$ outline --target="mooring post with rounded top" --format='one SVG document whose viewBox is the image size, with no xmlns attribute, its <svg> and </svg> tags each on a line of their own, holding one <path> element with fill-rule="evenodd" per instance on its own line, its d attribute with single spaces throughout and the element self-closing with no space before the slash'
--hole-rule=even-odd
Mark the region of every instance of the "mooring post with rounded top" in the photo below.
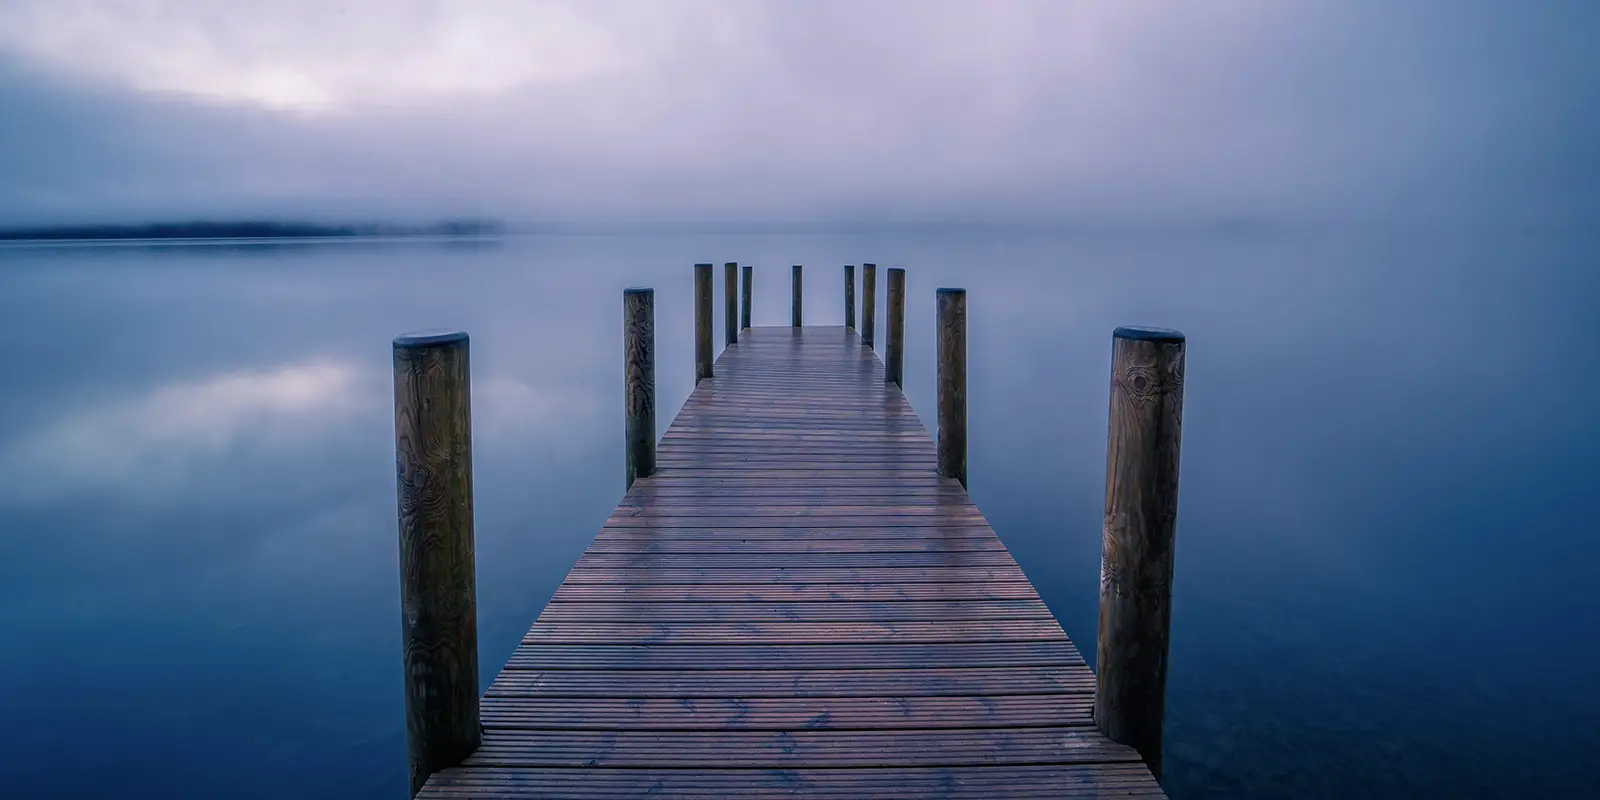
<svg viewBox="0 0 1600 800">
<path fill-rule="evenodd" d="M 875 297 L 876 279 L 876 264 L 863 263 L 862 301 L 861 318 L 862 322 L 861 333 L 863 345 L 869 348 L 874 347 L 876 301 Z"/>
<path fill-rule="evenodd" d="M 941 288 L 936 291 L 937 305 L 937 459 L 939 476 L 957 479 L 964 488 L 967 484 L 967 470 L 966 289 Z"/>
<path fill-rule="evenodd" d="M 480 736 L 468 335 L 459 331 L 429 331 L 402 335 L 393 340 L 396 456 L 406 723 L 412 796 L 420 790 L 432 774 L 460 763 L 480 745 Z"/>
<path fill-rule="evenodd" d="M 887 273 L 887 295 L 886 300 L 887 320 L 887 342 L 885 354 L 885 373 L 887 381 L 903 388 L 904 350 L 905 270 L 902 268 L 888 268 Z"/>
<path fill-rule="evenodd" d="M 845 327 L 853 331 L 856 327 L 855 285 L 854 274 L 854 265 L 844 265 L 844 273 Z"/>
<path fill-rule="evenodd" d="M 697 263 L 694 270 L 695 330 L 695 383 L 713 376 L 712 331 L 712 273 L 713 265 L 709 263 Z"/>
<path fill-rule="evenodd" d="M 741 296 L 742 301 L 741 318 L 741 330 L 751 328 L 751 311 L 753 266 L 746 265 L 742 267 L 743 277 Z"/>
<path fill-rule="evenodd" d="M 802 265 L 793 265 L 792 270 L 792 327 L 798 328 L 802 326 Z"/>
<path fill-rule="evenodd" d="M 1160 779 L 1178 489 L 1186 339 L 1179 331 L 1123 327 L 1114 331 L 1113 343 L 1106 486 L 1094 718 L 1099 729 L 1110 738 L 1137 750 L 1156 778 Z"/>
<path fill-rule="evenodd" d="M 625 443 L 625 487 L 631 487 L 636 479 L 654 474 L 656 460 L 654 334 L 653 325 L 653 288 L 631 288 L 624 291 Z"/>
<path fill-rule="evenodd" d="M 738 291 L 739 265 L 735 262 L 725 262 L 725 345 L 737 344 L 739 338 L 738 311 Z"/>
</svg>

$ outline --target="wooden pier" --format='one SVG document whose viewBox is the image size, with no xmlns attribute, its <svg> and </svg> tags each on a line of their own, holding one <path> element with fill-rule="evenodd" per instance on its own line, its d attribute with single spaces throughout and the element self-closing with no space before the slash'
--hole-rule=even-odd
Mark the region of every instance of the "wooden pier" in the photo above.
<svg viewBox="0 0 1600 800">
<path fill-rule="evenodd" d="M 956 477 L 942 477 L 935 443 L 874 351 L 849 327 L 800 327 L 797 302 L 793 326 L 743 328 L 706 372 L 654 451 L 652 465 L 628 467 L 631 487 L 480 701 L 481 740 L 458 765 L 414 774 L 423 798 L 819 797 L 1162 797 L 1162 791 L 1137 750 L 1109 739 L 1092 719 L 1097 679 Z M 649 334 L 647 298 L 634 294 L 629 305 L 629 336 Z M 630 362 L 629 386 L 642 382 Z"/>
</svg>

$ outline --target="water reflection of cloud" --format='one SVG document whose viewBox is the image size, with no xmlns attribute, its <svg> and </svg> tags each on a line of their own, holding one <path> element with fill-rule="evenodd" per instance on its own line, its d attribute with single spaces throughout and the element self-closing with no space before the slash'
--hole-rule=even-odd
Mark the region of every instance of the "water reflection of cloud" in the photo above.
<svg viewBox="0 0 1600 800">
<path fill-rule="evenodd" d="M 105 404 L 66 411 L 44 425 L 0 444 L 0 472 L 9 476 L 0 492 L 0 503 L 28 505 L 55 501 L 81 493 L 111 490 L 153 495 L 192 490 L 197 481 L 215 488 L 231 473 L 245 473 L 239 462 L 251 459 L 306 455 L 317 448 L 345 452 L 327 438 L 342 435 L 385 442 L 391 414 L 388 371 L 331 359 L 317 359 L 167 384 Z M 566 448 L 585 444 L 600 423 L 597 398 L 580 387 L 541 385 L 505 375 L 475 376 L 473 393 L 475 446 L 485 454 L 502 452 L 510 445 Z"/>
<path fill-rule="evenodd" d="M 379 407 L 381 386 L 373 376 L 345 362 L 314 360 L 253 371 L 233 372 L 166 385 L 105 405 L 66 412 L 57 419 L 0 447 L 0 464 L 11 477 L 0 500 L 26 503 L 52 500 L 81 491 L 137 486 L 140 491 L 180 487 L 209 460 L 244 449 L 269 451 L 301 448 L 327 434 L 330 427 Z"/>
</svg>

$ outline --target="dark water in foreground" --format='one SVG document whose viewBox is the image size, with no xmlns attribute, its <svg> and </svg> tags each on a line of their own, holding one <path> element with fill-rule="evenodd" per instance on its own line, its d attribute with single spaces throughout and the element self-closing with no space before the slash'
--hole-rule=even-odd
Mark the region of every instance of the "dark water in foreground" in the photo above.
<svg viewBox="0 0 1600 800">
<path fill-rule="evenodd" d="M 488 245 L 367 242 L 0 248 L 0 341 L 6 342 L 0 412 L 0 780 L 5 797 L 190 796 L 405 796 L 388 340 L 408 328 L 463 327 L 473 335 L 481 657 L 487 682 L 621 495 L 620 289 L 656 287 L 660 424 L 664 429 L 691 388 L 691 263 L 734 259 L 757 264 L 755 323 L 786 322 L 789 263 L 806 262 L 808 321 L 842 321 L 840 265 L 868 259 L 908 268 L 907 394 L 926 421 L 932 413 L 932 289 L 962 284 L 970 291 L 971 492 L 1086 656 L 1094 641 L 1110 332 L 1118 323 L 1179 327 L 1190 337 L 1168 732 L 1168 786 L 1174 797 L 1596 796 L 1600 791 L 1600 609 L 1595 330 L 1600 238 L 1436 233 L 1275 237 L 787 236 L 529 238 Z"/>
</svg>

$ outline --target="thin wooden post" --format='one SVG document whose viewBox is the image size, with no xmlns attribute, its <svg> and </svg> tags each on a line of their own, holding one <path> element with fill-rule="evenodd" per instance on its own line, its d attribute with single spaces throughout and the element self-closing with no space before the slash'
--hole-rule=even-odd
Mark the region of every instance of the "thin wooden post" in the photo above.
<svg viewBox="0 0 1600 800">
<path fill-rule="evenodd" d="M 712 329 L 712 264 L 708 263 L 695 264 L 695 383 L 713 376 Z"/>
<path fill-rule="evenodd" d="M 402 335 L 393 340 L 396 454 L 405 702 L 411 790 L 414 797 L 433 773 L 457 765 L 480 744 L 478 663 L 474 549 L 469 357 L 467 333 L 459 331 L 429 331 Z"/>
<path fill-rule="evenodd" d="M 627 487 L 631 487 L 636 478 L 650 476 L 656 469 L 655 382 L 653 312 L 653 288 L 631 288 L 624 291 L 625 442 L 625 478 Z"/>
<path fill-rule="evenodd" d="M 1098 727 L 1111 739 L 1137 749 L 1158 781 L 1161 775 L 1162 743 L 1178 488 L 1186 337 L 1174 330 L 1122 327 L 1114 331 L 1097 659 L 1097 691 L 1093 715 Z"/>
<path fill-rule="evenodd" d="M 792 272 L 792 326 L 797 328 L 802 326 L 802 265 L 793 265 Z"/>
<path fill-rule="evenodd" d="M 940 476 L 957 479 L 964 488 L 967 484 L 966 289 L 940 288 L 937 292 L 937 405 L 938 422 L 937 461 Z"/>
<path fill-rule="evenodd" d="M 876 278 L 876 264 L 863 263 L 862 307 L 861 314 L 862 323 L 861 334 L 863 345 L 868 348 L 874 347 L 876 297 L 875 296 Z"/>
<path fill-rule="evenodd" d="M 887 343 L 885 356 L 886 380 L 895 384 L 903 389 L 904 334 L 905 286 L 905 272 L 903 268 L 888 268 L 887 273 Z"/>
<path fill-rule="evenodd" d="M 845 291 L 844 295 L 845 303 L 845 325 L 847 329 L 855 330 L 856 324 L 854 265 L 844 265 L 844 271 Z"/>
<path fill-rule="evenodd" d="M 743 273 L 741 323 L 741 330 L 751 328 L 751 310 L 753 266 L 745 265 L 742 269 Z"/>
<path fill-rule="evenodd" d="M 737 344 L 739 338 L 738 311 L 738 281 L 739 275 L 737 262 L 725 262 L 725 345 Z"/>
</svg>

